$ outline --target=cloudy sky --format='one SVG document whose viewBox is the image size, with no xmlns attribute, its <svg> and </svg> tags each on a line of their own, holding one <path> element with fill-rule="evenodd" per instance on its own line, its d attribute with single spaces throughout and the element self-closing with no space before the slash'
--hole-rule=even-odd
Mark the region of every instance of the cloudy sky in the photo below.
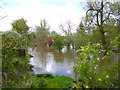
<svg viewBox="0 0 120 90">
<path fill-rule="evenodd" d="M 0 12 L 0 16 L 6 16 L 6 15 L 8 16 L 0 20 L 0 31 L 4 31 L 9 30 L 11 29 L 11 25 L 12 21 L 17 19 L 24 18 L 26 21 L 27 19 L 27 25 L 31 27 L 36 27 L 34 26 L 39 25 L 41 19 L 46 19 L 48 22 L 51 28 L 50 31 L 54 30 L 58 32 L 61 30 L 59 30 L 59 26 L 61 23 L 65 23 L 68 19 L 69 20 L 73 23 L 73 28 L 75 29 L 78 25 L 80 21 L 81 17 L 85 15 L 85 9 L 84 11 L 81 5 L 81 1 L 83 0 L 0 0 L 0 7 L 1 5 Z"/>
</svg>

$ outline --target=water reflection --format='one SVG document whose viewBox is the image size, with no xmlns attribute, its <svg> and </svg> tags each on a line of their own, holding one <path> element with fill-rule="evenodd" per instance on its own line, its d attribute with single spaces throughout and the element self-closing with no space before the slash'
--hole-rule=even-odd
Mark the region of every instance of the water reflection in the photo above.
<svg viewBox="0 0 120 90">
<path fill-rule="evenodd" d="M 51 49 L 37 47 L 32 51 L 30 53 L 30 49 L 29 52 L 32 56 L 33 54 L 33 58 L 30 59 L 31 63 L 30 61 L 30 64 L 34 65 L 33 70 L 35 73 L 40 74 L 45 73 L 49 73 L 55 75 L 63 75 L 71 77 L 73 77 L 74 73 L 73 71 L 73 67 L 75 63 L 75 59 L 74 61 L 75 58 L 73 54 L 69 52 L 70 53 L 61 53 L 55 50 Z"/>
</svg>

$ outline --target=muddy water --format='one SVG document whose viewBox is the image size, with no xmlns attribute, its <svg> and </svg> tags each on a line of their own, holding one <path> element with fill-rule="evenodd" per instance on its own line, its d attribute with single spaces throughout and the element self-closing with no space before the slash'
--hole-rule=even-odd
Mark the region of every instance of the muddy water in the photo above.
<svg viewBox="0 0 120 90">
<path fill-rule="evenodd" d="M 31 63 L 34 67 L 31 69 L 37 74 L 42 74 L 49 73 L 53 75 L 58 75 L 62 76 L 62 75 L 66 76 L 71 77 L 73 78 L 74 76 L 73 67 L 75 64 L 75 53 L 73 52 L 65 52 L 65 47 L 62 51 L 62 53 L 58 52 L 57 50 L 49 49 L 45 47 L 39 48 L 41 47 L 36 47 L 33 51 L 30 47 L 29 49 L 29 53 L 33 56 L 30 60 L 30 65 Z"/>
</svg>

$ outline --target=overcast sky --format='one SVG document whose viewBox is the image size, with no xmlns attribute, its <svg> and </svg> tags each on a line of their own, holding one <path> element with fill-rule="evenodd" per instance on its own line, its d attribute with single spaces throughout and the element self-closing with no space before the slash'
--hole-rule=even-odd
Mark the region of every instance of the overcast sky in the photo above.
<svg viewBox="0 0 120 90">
<path fill-rule="evenodd" d="M 60 31 L 59 28 L 59 24 L 64 23 L 68 20 L 70 20 L 73 24 L 73 28 L 75 29 L 78 25 L 80 22 L 80 18 L 85 15 L 85 10 L 83 10 L 83 9 L 80 2 L 83 0 L 0 0 L 0 5 L 1 7 L 0 12 L 0 16 L 6 16 L 6 15 L 8 16 L 0 20 L 0 31 L 4 31 L 9 30 L 11 29 L 11 25 L 12 21 L 17 19 L 24 18 L 26 21 L 27 19 L 27 25 L 30 27 L 36 27 L 34 26 L 39 25 L 41 19 L 45 19 L 47 20 L 49 24 L 51 29 L 50 29 L 51 31 L 54 30 L 58 32 Z"/>
</svg>

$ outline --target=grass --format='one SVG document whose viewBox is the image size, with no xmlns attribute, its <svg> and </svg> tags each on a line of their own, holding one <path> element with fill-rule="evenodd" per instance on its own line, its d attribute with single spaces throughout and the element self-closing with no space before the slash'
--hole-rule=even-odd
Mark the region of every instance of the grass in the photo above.
<svg viewBox="0 0 120 90">
<path fill-rule="evenodd" d="M 32 80 L 31 86 L 33 87 L 31 88 L 68 88 L 72 87 L 72 83 L 73 79 L 65 76 L 57 76 L 59 75 L 53 76 L 48 76 L 44 75 L 40 77 L 34 76 L 33 76 L 31 80 Z"/>
</svg>

